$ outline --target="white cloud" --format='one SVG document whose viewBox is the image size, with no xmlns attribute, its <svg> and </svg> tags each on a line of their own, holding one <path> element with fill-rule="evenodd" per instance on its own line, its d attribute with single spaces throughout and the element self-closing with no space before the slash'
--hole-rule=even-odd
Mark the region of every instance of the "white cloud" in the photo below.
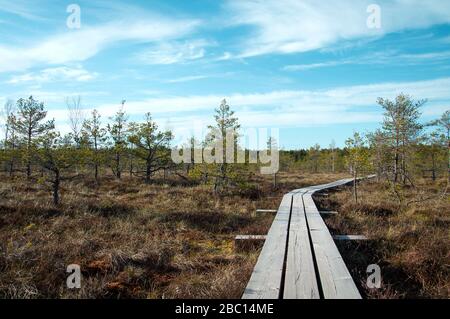
<svg viewBox="0 0 450 319">
<path fill-rule="evenodd" d="M 151 98 L 139 101 L 127 101 L 125 109 L 130 115 L 142 115 L 147 112 L 151 112 L 155 117 L 178 116 L 189 127 L 191 118 L 202 118 L 202 111 L 211 111 L 216 108 L 222 99 L 226 98 L 239 117 L 244 116 L 244 124 L 256 124 L 262 126 L 306 126 L 312 124 L 329 124 L 363 122 L 376 122 L 382 110 L 378 108 L 379 112 L 372 113 L 378 97 L 393 98 L 400 93 L 410 94 L 415 98 L 420 99 L 425 98 L 429 99 L 427 115 L 439 115 L 440 109 L 433 114 L 433 104 L 450 104 L 450 78 L 443 78 L 434 80 L 414 82 L 384 83 L 369 85 L 342 87 L 327 90 L 301 91 L 276 91 L 264 93 L 191 96 L 184 96 L 160 98 Z M 117 104 L 106 104 L 96 107 L 104 116 L 111 116 L 117 111 Z"/>
<path fill-rule="evenodd" d="M 190 40 L 192 41 L 178 42 L 169 42 L 161 43 L 150 49 L 144 51 L 137 54 L 137 59 L 146 64 L 161 64 L 166 65 L 185 62 L 199 59 L 205 57 L 205 47 L 212 45 L 212 44 L 204 40 Z"/>
<path fill-rule="evenodd" d="M 20 75 L 13 76 L 7 83 L 12 84 L 20 84 L 28 82 L 32 82 L 36 84 L 47 82 L 64 81 L 71 81 L 82 82 L 92 80 L 98 76 L 98 73 L 94 72 L 90 72 L 86 70 L 81 66 L 72 67 L 65 67 L 60 67 L 50 68 L 44 69 L 39 72 L 33 72 Z"/>
<path fill-rule="evenodd" d="M 155 42 L 173 39 L 187 34 L 193 30 L 200 22 L 192 20 L 173 20 L 149 16 L 146 19 L 130 21 L 120 21 L 102 25 L 91 27 L 83 25 L 81 29 L 77 30 L 68 30 L 67 32 L 51 37 L 27 47 L 22 47 L 0 46 L 0 72 L 24 70 L 36 65 L 62 64 L 72 62 L 77 62 L 86 60 L 94 56 L 103 50 L 118 42 L 128 41 L 139 42 Z"/>
<path fill-rule="evenodd" d="M 247 1 L 229 0 L 227 6 L 232 16 L 230 24 L 235 25 L 247 25 L 255 27 L 253 34 L 243 45 L 244 49 L 239 56 L 246 57 L 272 53 L 285 53 L 304 52 L 328 47 L 339 42 L 376 36 L 407 29 L 424 28 L 437 24 L 450 23 L 450 2 L 439 0 L 381 0 L 377 1 L 381 8 L 382 29 L 369 29 L 366 23 L 369 16 L 367 9 L 368 5 L 372 4 L 374 0 L 341 0 L 337 1 L 295 0 L 251 0 Z"/>
<path fill-rule="evenodd" d="M 322 68 L 354 64 L 352 65 L 386 64 L 395 64 L 403 66 L 427 63 L 439 63 L 448 61 L 450 58 L 450 51 L 443 51 L 439 52 L 418 53 L 408 54 L 400 54 L 396 52 L 382 52 L 374 54 L 370 54 L 363 56 L 354 57 L 350 59 L 337 60 L 318 63 L 288 65 L 282 68 L 284 71 L 301 71 Z"/>
<path fill-rule="evenodd" d="M 146 113 L 150 111 L 162 128 L 169 118 L 172 127 L 177 132 L 187 132 L 210 124 L 212 120 L 212 112 L 225 97 L 244 127 L 307 127 L 321 125 L 377 123 L 382 119 L 382 109 L 376 103 L 377 97 L 393 98 L 400 93 L 410 94 L 416 99 L 425 98 L 429 100 L 423 110 L 424 116 L 431 117 L 440 116 L 450 105 L 450 77 L 426 81 L 385 83 L 368 85 L 352 86 L 323 90 L 304 90 L 276 91 L 261 93 L 187 96 L 163 97 L 159 98 L 153 97 L 142 100 L 128 101 L 125 105 L 126 112 L 138 121 Z M 63 103 L 64 97 L 75 95 L 89 96 L 107 94 L 103 92 L 80 92 L 76 93 L 60 92 L 45 92 L 35 91 L 32 96 L 47 103 Z M 95 108 L 99 111 L 105 121 L 117 111 L 119 105 L 115 103 L 94 106 L 90 105 L 91 109 L 86 109 L 86 114 Z M 63 130 L 66 124 L 67 112 L 65 108 L 55 109 L 50 108 L 48 116 L 57 119 L 57 128 Z"/>
<path fill-rule="evenodd" d="M 4 0 L 0 0 L 0 12 L 5 12 L 8 14 L 12 14 L 28 20 L 39 21 L 46 20 L 40 16 L 36 15 L 30 8 L 32 6 L 21 3 Z"/>
<path fill-rule="evenodd" d="M 302 64 L 290 65 L 283 67 L 283 70 L 288 71 L 301 71 L 314 69 L 328 67 L 336 66 L 340 65 L 347 64 L 347 61 L 328 61 L 326 62 L 318 63 L 306 64 Z"/>
<path fill-rule="evenodd" d="M 204 79 L 211 77 L 207 75 L 194 75 L 192 76 L 181 77 L 173 79 L 171 79 L 164 82 L 168 83 L 178 83 L 194 81 Z"/>
</svg>

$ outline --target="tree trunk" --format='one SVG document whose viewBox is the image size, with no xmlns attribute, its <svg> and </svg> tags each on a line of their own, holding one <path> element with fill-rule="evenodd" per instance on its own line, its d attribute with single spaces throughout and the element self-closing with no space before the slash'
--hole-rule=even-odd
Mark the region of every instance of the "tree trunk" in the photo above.
<svg viewBox="0 0 450 319">
<path fill-rule="evenodd" d="M 398 180 L 398 172 L 399 156 L 397 149 L 395 152 L 394 169 L 394 184 L 396 184 Z"/>
<path fill-rule="evenodd" d="M 9 177 L 12 177 L 13 175 L 14 167 L 14 163 L 12 159 L 11 160 L 9 164 Z"/>
<path fill-rule="evenodd" d="M 151 171 L 151 165 L 148 161 L 147 163 L 146 168 L 146 175 L 145 180 L 146 184 L 149 184 L 150 183 Z"/>
<path fill-rule="evenodd" d="M 60 175 L 59 171 L 55 171 L 54 174 L 55 175 L 53 183 L 53 202 L 55 206 L 59 205 L 60 200 L 59 197 L 60 179 Z"/>
<path fill-rule="evenodd" d="M 98 166 L 97 162 L 94 166 L 94 173 L 95 179 L 98 183 Z"/>
<path fill-rule="evenodd" d="M 120 154 L 118 153 L 116 153 L 116 178 L 121 179 L 120 160 Z"/>
<path fill-rule="evenodd" d="M 355 168 L 354 172 L 353 189 L 355 203 L 358 203 L 358 199 L 357 184 L 357 171 Z"/>
<path fill-rule="evenodd" d="M 27 179 L 30 179 L 31 175 L 31 164 L 29 160 L 28 160 L 26 169 Z"/>
<path fill-rule="evenodd" d="M 332 171 L 334 174 L 335 170 L 335 156 L 333 153 L 332 160 Z"/>
<path fill-rule="evenodd" d="M 27 148 L 27 162 L 26 169 L 27 179 L 30 179 L 31 175 L 31 163 L 30 159 L 31 145 L 31 140 L 32 132 L 31 134 L 31 129 L 30 127 L 28 131 Z"/>
<path fill-rule="evenodd" d="M 436 181 L 436 170 L 435 155 L 434 153 L 431 154 L 432 158 L 432 180 L 435 181 Z"/>
</svg>

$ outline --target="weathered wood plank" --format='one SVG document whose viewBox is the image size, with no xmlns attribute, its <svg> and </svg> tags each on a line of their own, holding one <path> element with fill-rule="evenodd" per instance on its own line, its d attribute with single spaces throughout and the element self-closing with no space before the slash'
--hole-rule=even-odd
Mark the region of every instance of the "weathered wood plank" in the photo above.
<svg viewBox="0 0 450 319">
<path fill-rule="evenodd" d="M 303 196 L 305 207 L 306 215 L 315 256 L 324 298 L 329 299 L 361 299 L 361 296 L 337 248 L 335 243 L 312 198 L 314 191 L 310 191 Z"/>
<path fill-rule="evenodd" d="M 263 247 L 249 282 L 242 297 L 244 299 L 278 299 L 280 296 L 280 291 L 284 265 L 284 260 L 287 242 L 288 226 L 290 216 L 292 200 L 292 193 L 284 196 L 272 225 L 268 233 Z"/>
<path fill-rule="evenodd" d="M 294 195 L 293 200 L 291 219 L 290 225 L 286 268 L 283 299 L 319 299 L 320 297 L 314 266 L 310 242 L 306 220 L 304 207 L 301 193 Z"/>
</svg>

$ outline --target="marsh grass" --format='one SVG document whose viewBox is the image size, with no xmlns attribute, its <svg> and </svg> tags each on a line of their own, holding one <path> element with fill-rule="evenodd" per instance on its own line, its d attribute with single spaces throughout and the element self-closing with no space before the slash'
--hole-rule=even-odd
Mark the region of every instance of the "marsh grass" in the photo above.
<svg viewBox="0 0 450 319">
<path fill-rule="evenodd" d="M 339 214 L 325 219 L 331 232 L 335 234 L 354 234 L 367 236 L 370 240 L 366 242 L 339 242 L 338 246 L 349 268 L 365 297 L 370 298 L 450 298 L 450 208 L 448 195 L 442 196 L 441 191 L 445 186 L 445 180 L 434 183 L 422 180 L 417 184 L 419 190 L 409 189 L 405 192 L 405 202 L 410 201 L 409 205 L 401 204 L 390 194 L 388 186 L 382 183 L 361 183 L 360 201 L 357 205 L 352 199 L 351 189 L 349 188 L 330 194 L 329 198 L 318 197 L 316 201 L 322 209 L 337 210 Z M 369 264 L 377 264 L 381 267 L 382 283 L 381 289 L 369 289 L 366 285 L 367 276 L 366 269 Z M 424 199 L 416 202 L 415 199 Z"/>
<path fill-rule="evenodd" d="M 185 180 L 174 177 L 165 180 L 157 178 L 154 183 L 148 185 L 135 178 L 125 178 L 118 180 L 106 176 L 98 183 L 87 178 L 63 183 L 61 191 L 62 204 L 56 207 L 52 205 L 49 190 L 39 183 L 19 178 L 10 179 L 1 175 L 0 188 L 0 297 L 7 298 L 239 298 L 244 290 L 257 259 L 259 250 L 241 251 L 234 249 L 234 236 L 238 234 L 266 234 L 272 222 L 273 215 L 254 215 L 257 208 L 277 209 L 284 193 L 292 189 L 315 183 L 331 181 L 340 177 L 325 174 L 312 177 L 295 176 L 287 173 L 280 173 L 278 189 L 272 189 L 270 176 L 256 176 L 250 191 L 234 190 L 223 196 L 216 196 L 209 185 L 187 185 Z M 70 264 L 80 264 L 82 273 L 82 289 L 69 290 L 66 286 L 66 267 Z"/>
</svg>

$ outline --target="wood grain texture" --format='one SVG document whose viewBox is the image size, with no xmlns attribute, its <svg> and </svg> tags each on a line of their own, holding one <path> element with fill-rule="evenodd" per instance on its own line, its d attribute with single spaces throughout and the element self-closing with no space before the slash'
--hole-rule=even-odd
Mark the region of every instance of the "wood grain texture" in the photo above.
<svg viewBox="0 0 450 319">
<path fill-rule="evenodd" d="M 284 292 L 283 299 L 319 299 L 320 297 L 314 265 L 304 208 L 302 196 L 304 194 L 300 193 L 293 196 L 293 202 L 291 219 L 288 245 Z"/>
<path fill-rule="evenodd" d="M 290 215 L 292 199 L 292 194 L 290 193 L 284 196 L 271 227 L 267 235 L 266 240 L 262 249 L 260 255 L 249 282 L 242 297 L 244 299 L 278 299 L 280 295 L 280 291 L 284 267 L 284 261 L 287 242 L 288 226 Z"/>
</svg>

